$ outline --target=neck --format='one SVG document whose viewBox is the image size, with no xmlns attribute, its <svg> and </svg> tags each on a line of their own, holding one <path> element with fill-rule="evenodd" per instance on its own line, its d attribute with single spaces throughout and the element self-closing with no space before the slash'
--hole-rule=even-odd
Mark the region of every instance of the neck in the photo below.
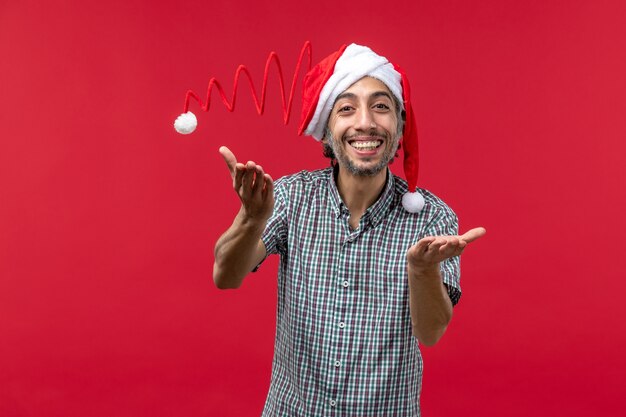
<svg viewBox="0 0 626 417">
<path fill-rule="evenodd" d="M 379 197 L 385 186 L 387 175 L 387 168 L 374 176 L 356 176 L 339 167 L 338 174 L 336 178 L 337 187 L 339 194 L 350 213 L 350 224 L 356 229 L 361 216 Z"/>
</svg>

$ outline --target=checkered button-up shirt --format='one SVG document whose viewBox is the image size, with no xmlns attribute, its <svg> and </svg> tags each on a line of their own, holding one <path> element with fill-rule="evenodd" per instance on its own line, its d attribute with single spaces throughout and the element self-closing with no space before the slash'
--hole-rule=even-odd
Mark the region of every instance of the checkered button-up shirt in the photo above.
<svg viewBox="0 0 626 417">
<path fill-rule="evenodd" d="M 380 197 L 364 214 L 355 230 L 348 225 L 349 213 L 339 196 L 331 167 L 323 170 L 300 173 L 275 181 L 275 207 L 262 238 L 268 254 L 279 253 L 281 258 L 278 279 L 277 327 L 271 383 L 263 416 L 349 417 L 418 416 L 422 373 L 422 360 L 417 341 L 412 335 L 406 257 L 406 251 L 422 237 L 432 235 L 457 235 L 457 217 L 439 198 L 422 189 L 426 202 L 424 210 L 418 214 L 407 213 L 401 205 L 401 197 L 408 190 L 405 181 L 388 172 L 386 185 Z M 458 257 L 441 263 L 442 276 L 454 305 L 460 297 Z"/>
</svg>

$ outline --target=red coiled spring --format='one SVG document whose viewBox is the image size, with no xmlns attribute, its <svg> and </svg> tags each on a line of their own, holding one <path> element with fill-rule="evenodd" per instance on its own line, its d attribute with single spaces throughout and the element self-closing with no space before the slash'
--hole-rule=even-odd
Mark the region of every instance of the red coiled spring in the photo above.
<svg viewBox="0 0 626 417">
<path fill-rule="evenodd" d="M 295 89 L 303 59 L 306 53 L 308 57 L 308 64 L 307 71 L 311 68 L 312 60 L 312 50 L 310 41 L 306 41 L 303 46 L 297 62 L 288 99 L 286 100 L 283 73 L 282 68 L 277 53 L 272 51 L 267 58 L 264 74 L 260 101 L 258 95 L 248 68 L 244 65 L 239 65 L 235 73 L 233 86 L 232 101 L 228 100 L 222 87 L 215 77 L 210 78 L 207 90 L 206 101 L 203 103 L 198 95 L 193 90 L 188 90 L 186 94 L 183 114 L 188 112 L 191 98 L 197 101 L 205 112 L 210 109 L 211 99 L 211 93 L 214 86 L 217 90 L 227 110 L 231 112 L 235 109 L 238 85 L 241 72 L 246 75 L 250 86 L 251 92 L 259 116 L 264 113 L 267 82 L 271 63 L 275 62 L 278 71 L 282 102 L 284 123 L 287 124 L 289 120 L 292 106 Z"/>
</svg>

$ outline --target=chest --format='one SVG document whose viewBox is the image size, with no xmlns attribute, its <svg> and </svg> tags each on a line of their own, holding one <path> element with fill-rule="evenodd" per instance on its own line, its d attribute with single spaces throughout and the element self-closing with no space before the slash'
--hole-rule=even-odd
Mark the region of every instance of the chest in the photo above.
<svg viewBox="0 0 626 417">
<path fill-rule="evenodd" d="M 392 216 L 376 224 L 368 223 L 366 218 L 355 230 L 351 228 L 346 217 L 310 213 L 304 219 L 296 223 L 289 231 L 286 261 L 284 265 L 287 279 L 282 285 L 303 302 L 313 298 L 323 303 L 333 300 L 343 300 L 352 303 L 365 303 L 389 306 L 397 303 L 398 308 L 404 308 L 408 295 L 408 286 L 406 266 L 406 252 L 417 239 L 418 231 L 400 229 L 394 224 Z"/>
</svg>

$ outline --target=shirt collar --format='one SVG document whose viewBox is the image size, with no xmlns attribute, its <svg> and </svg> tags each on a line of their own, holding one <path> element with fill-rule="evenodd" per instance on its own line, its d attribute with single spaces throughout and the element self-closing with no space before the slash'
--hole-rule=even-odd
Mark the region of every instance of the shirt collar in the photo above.
<svg viewBox="0 0 626 417">
<path fill-rule="evenodd" d="M 332 203 L 332 208 L 336 216 L 336 217 L 340 217 L 342 214 L 349 213 L 339 194 L 335 179 L 335 170 L 339 168 L 335 167 L 327 170 L 329 175 L 328 182 L 330 194 L 330 198 Z"/>
<path fill-rule="evenodd" d="M 393 174 L 387 167 L 387 179 L 383 191 L 377 200 L 364 213 L 363 218 L 369 221 L 375 227 L 382 221 L 394 204 L 395 179 Z M 349 214 L 348 210 L 341 198 L 338 191 L 335 179 L 334 169 L 329 169 L 329 182 L 330 198 L 332 202 L 332 208 L 336 216 L 339 217 L 342 215 Z"/>
</svg>

